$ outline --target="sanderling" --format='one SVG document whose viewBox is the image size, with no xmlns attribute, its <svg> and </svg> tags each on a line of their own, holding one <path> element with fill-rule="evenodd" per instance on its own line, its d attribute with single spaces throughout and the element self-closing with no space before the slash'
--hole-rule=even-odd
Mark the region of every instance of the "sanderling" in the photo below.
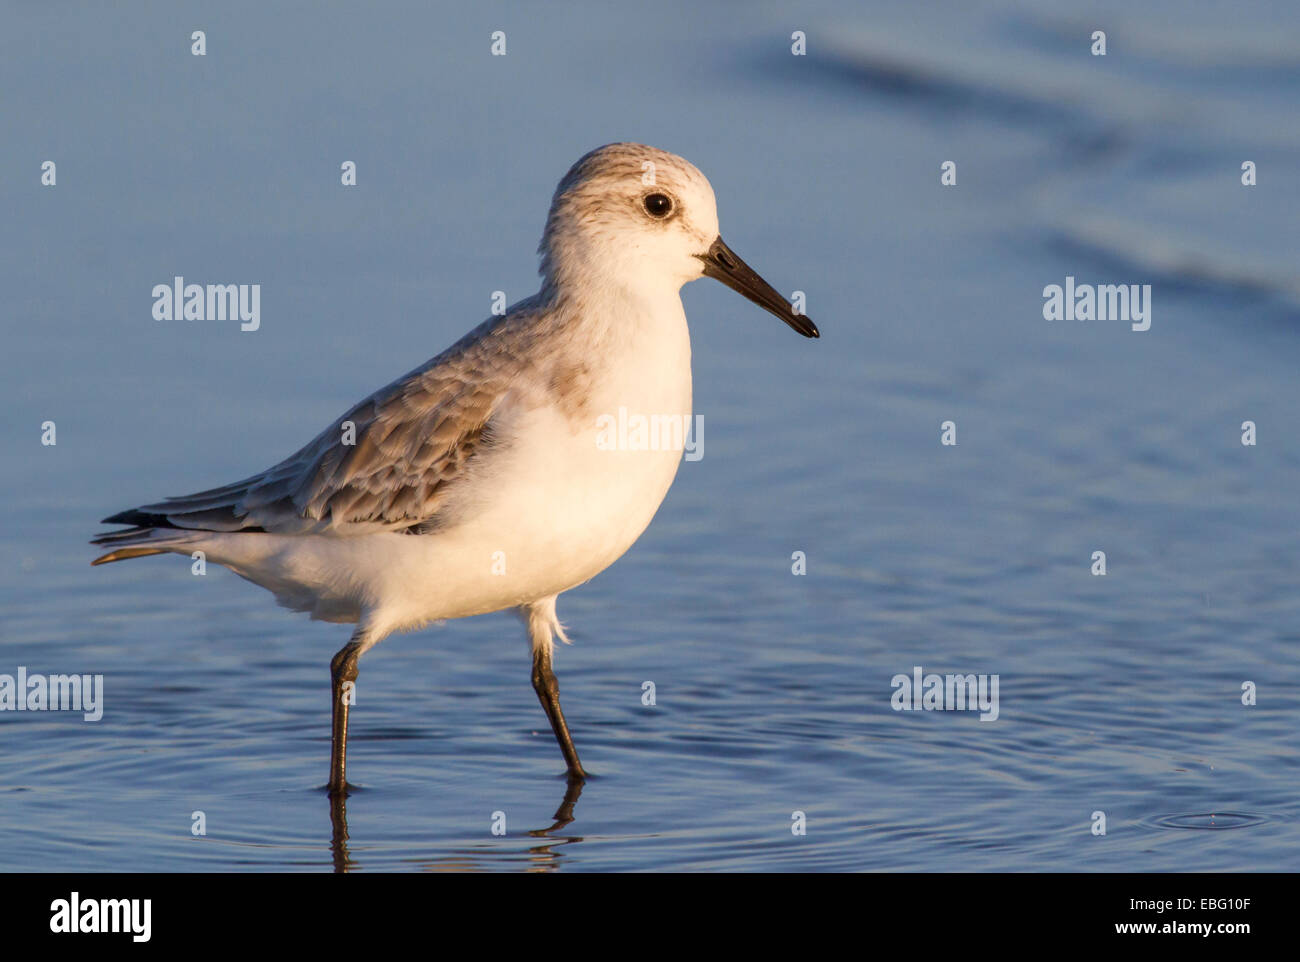
<svg viewBox="0 0 1300 962">
<path fill-rule="evenodd" d="M 622 410 L 688 418 L 691 410 L 690 341 L 679 288 L 700 276 L 714 277 L 773 313 L 805 337 L 819 337 L 817 327 L 733 253 L 719 235 L 713 189 L 701 172 L 681 157 L 643 145 L 624 143 L 600 147 L 580 159 L 562 179 L 553 197 L 540 247 L 541 291 L 484 322 L 441 354 L 360 402 L 290 458 L 241 482 L 117 513 L 103 522 L 133 526 L 93 540 L 113 549 L 92 564 L 163 553 L 197 552 L 272 592 L 281 604 L 326 621 L 357 624 L 350 640 L 332 659 L 331 796 L 344 797 L 347 724 L 360 655 L 391 633 L 438 621 L 516 608 L 526 625 L 533 655 L 532 682 L 564 755 L 571 784 L 586 777 L 561 710 L 552 662 L 553 638 L 568 641 L 556 614 L 557 595 L 594 577 L 621 556 L 647 527 L 675 477 L 682 451 L 594 444 L 598 417 Z"/>
</svg>

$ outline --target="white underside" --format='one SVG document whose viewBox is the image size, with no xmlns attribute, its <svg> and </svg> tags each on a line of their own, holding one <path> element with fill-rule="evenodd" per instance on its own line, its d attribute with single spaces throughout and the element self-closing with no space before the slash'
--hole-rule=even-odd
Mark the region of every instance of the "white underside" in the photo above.
<svg viewBox="0 0 1300 962">
<path fill-rule="evenodd" d="M 620 322 L 626 332 L 611 355 L 588 359 L 599 372 L 580 418 L 554 404 L 519 403 L 508 419 L 512 433 L 504 454 L 493 456 L 491 473 L 473 479 L 469 505 L 462 504 L 456 525 L 425 535 L 383 532 L 349 536 L 332 534 L 196 533 L 172 550 L 182 554 L 201 548 L 210 560 L 273 592 L 280 603 L 330 622 L 361 622 L 370 645 L 391 632 L 413 629 L 429 622 L 546 603 L 559 593 L 587 581 L 618 559 L 646 528 L 669 489 L 681 459 L 681 450 L 601 450 L 597 445 L 596 417 L 625 408 L 634 414 L 688 416 L 691 411 L 690 344 L 680 300 L 674 291 L 671 298 Z"/>
</svg>

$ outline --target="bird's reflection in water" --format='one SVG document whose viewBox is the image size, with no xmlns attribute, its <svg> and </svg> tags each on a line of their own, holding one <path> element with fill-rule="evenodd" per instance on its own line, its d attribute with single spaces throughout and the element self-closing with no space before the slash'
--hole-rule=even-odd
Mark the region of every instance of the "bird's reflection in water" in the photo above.
<svg viewBox="0 0 1300 962">
<path fill-rule="evenodd" d="M 544 843 L 529 848 L 529 871 L 549 871 L 558 867 L 559 853 L 555 851 L 556 846 L 572 844 L 584 840 L 581 836 L 552 836 L 575 820 L 575 805 L 581 795 L 584 785 L 582 780 L 567 780 L 565 793 L 549 827 L 529 831 L 528 836 L 548 840 Z M 347 794 L 340 793 L 329 797 L 332 832 L 331 847 L 333 865 L 335 873 L 345 873 L 360 867 L 352 858 L 348 849 Z M 439 860 L 425 864 L 427 869 L 436 870 L 451 868 L 458 870 L 473 870 L 475 861 L 457 858 L 447 861 Z"/>
<path fill-rule="evenodd" d="M 347 792 L 329 795 L 329 799 L 332 830 L 331 848 L 334 870 L 337 874 L 350 871 L 355 865 L 348 851 L 348 832 L 346 806 Z"/>
<path fill-rule="evenodd" d="M 544 837 L 570 824 L 574 819 L 574 808 L 582 792 L 585 782 L 581 779 L 568 779 L 565 795 L 559 807 L 553 816 L 553 823 L 549 828 L 530 831 L 529 836 Z"/>
</svg>

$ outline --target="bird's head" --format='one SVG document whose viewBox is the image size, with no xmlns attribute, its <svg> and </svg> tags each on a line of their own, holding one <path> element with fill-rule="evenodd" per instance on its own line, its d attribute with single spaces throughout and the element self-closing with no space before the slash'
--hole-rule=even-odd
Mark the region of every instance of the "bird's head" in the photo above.
<svg viewBox="0 0 1300 962">
<path fill-rule="evenodd" d="M 636 143 L 615 143 L 595 149 L 577 161 L 557 186 L 539 251 L 542 256 L 541 273 L 548 284 L 562 286 L 596 278 L 634 288 L 677 288 L 702 276 L 713 277 L 765 308 L 805 337 L 819 337 L 818 328 L 729 249 L 720 237 L 714 192 L 707 178 L 693 165 L 677 155 Z"/>
</svg>

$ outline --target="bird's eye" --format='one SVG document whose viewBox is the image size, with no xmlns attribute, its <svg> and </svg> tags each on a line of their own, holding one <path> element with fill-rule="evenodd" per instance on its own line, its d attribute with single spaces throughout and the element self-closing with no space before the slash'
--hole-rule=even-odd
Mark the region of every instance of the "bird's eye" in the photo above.
<svg viewBox="0 0 1300 962">
<path fill-rule="evenodd" d="M 664 218 L 672 211 L 673 203 L 670 197 L 665 194 L 656 192 L 646 195 L 643 199 L 643 205 L 648 214 L 656 218 Z"/>
</svg>

